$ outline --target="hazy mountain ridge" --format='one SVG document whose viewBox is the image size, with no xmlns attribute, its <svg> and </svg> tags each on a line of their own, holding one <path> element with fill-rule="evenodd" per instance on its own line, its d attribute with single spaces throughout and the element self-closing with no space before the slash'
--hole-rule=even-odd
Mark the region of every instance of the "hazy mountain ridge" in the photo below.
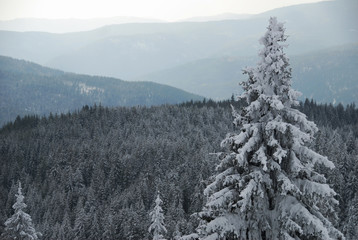
<svg viewBox="0 0 358 240">
<path fill-rule="evenodd" d="M 252 57 L 257 55 L 260 46 L 257 40 L 265 27 L 269 16 L 277 16 L 280 21 L 285 21 L 289 40 L 288 56 L 295 60 L 295 56 L 344 44 L 350 44 L 358 42 L 357 16 L 358 2 L 351 0 L 341 0 L 291 6 L 274 10 L 261 14 L 252 16 L 248 19 L 202 22 L 150 23 L 134 23 L 106 26 L 92 31 L 60 34 L 29 32 L 24 33 L 4 31 L 0 31 L 0 54 L 17 58 L 28 60 L 62 70 L 85 74 L 109 76 L 127 80 L 147 80 L 169 84 L 216 99 L 226 98 L 230 96 L 234 90 L 239 89 L 236 84 L 243 79 L 240 68 L 254 64 Z M 351 94 L 351 87 L 346 85 L 341 88 L 337 83 L 340 76 L 344 82 L 346 77 L 351 78 L 350 83 L 355 84 L 354 78 L 356 72 L 354 67 L 341 69 L 337 66 L 336 70 L 344 74 L 339 75 L 329 74 L 327 78 L 335 77 L 335 83 L 325 81 L 321 78 L 320 83 L 324 88 L 310 85 L 315 81 L 306 81 L 304 87 L 296 86 L 299 90 L 303 91 L 305 97 L 313 97 L 319 101 L 351 103 L 357 95 Z M 326 75 L 315 68 L 315 78 Z M 312 92 L 311 89 L 325 90 L 323 95 Z M 312 79 L 305 72 L 299 77 L 305 79 Z M 300 73 L 293 62 L 293 74 Z M 322 57 L 321 65 L 329 67 Z M 352 56 L 351 61 L 357 61 L 357 57 Z M 345 97 L 341 100 L 338 95 Z M 332 97 L 326 96 L 333 93 Z M 332 54 L 329 58 L 335 58 Z M 352 72 L 343 72 L 348 70 Z"/>
<path fill-rule="evenodd" d="M 0 54 L 32 61 L 49 66 L 79 73 L 98 74 L 126 79 L 132 78 L 178 65 L 208 57 L 219 57 L 228 55 L 236 57 L 245 56 L 255 56 L 259 45 L 257 40 L 265 27 L 269 16 L 277 16 L 280 21 L 285 21 L 288 35 L 290 34 L 288 54 L 300 54 L 314 50 L 358 41 L 357 26 L 358 18 L 356 14 L 357 4 L 351 0 L 343 0 L 291 6 L 274 10 L 261 14 L 252 16 L 248 19 L 204 22 L 148 23 L 133 23 L 107 26 L 92 31 L 62 34 L 48 34 L 31 32 L 19 33 L 0 31 Z M 135 43 L 150 45 L 159 51 L 148 51 L 148 49 L 132 48 Z M 126 59 L 130 67 L 122 66 L 124 59 L 128 57 L 126 49 L 131 49 L 131 55 L 135 60 Z M 111 52 L 107 50 L 109 45 L 113 48 Z M 91 53 L 90 57 L 83 53 Z"/>
<path fill-rule="evenodd" d="M 358 43 L 350 45 L 346 45 L 334 48 L 313 52 L 309 54 L 294 56 L 292 57 L 293 79 L 293 86 L 302 92 L 304 98 L 312 98 L 320 102 L 325 102 L 334 104 L 339 103 L 348 104 L 353 102 L 358 103 Z"/>
<path fill-rule="evenodd" d="M 23 18 L 10 20 L 6 20 L 0 21 L 0 30 L 23 32 L 30 31 L 57 33 L 76 32 L 83 31 L 87 31 L 102 27 L 107 25 L 131 23 L 160 22 L 164 21 L 157 19 L 144 18 L 127 16 L 120 16 L 118 17 L 99 18 L 83 19 L 70 18 L 66 19 L 53 19 L 31 18 Z"/>
<path fill-rule="evenodd" d="M 61 71 L 43 67 L 39 65 L 29 62 L 0 56 L 0 125 L 13 120 L 18 115 L 22 116 L 35 114 L 42 115 L 51 113 L 64 113 L 78 109 L 85 105 L 101 104 L 104 106 L 124 106 L 169 104 L 187 101 L 192 99 L 197 100 L 202 98 L 175 88 L 151 82 L 128 82 L 113 78 L 66 73 Z"/>
<path fill-rule="evenodd" d="M 193 35 L 189 43 L 186 38 L 172 34 L 142 34 L 144 35 L 112 36 L 102 39 L 80 48 L 68 54 L 57 57 L 48 62 L 48 65 L 68 71 L 90 74 L 96 74 L 110 76 L 120 77 L 124 79 L 130 79 L 135 77 L 142 73 L 146 73 L 159 70 L 165 68 L 175 66 L 191 60 L 200 58 L 202 56 L 209 56 L 205 52 L 211 48 L 215 48 L 215 42 L 209 41 L 196 49 L 196 51 L 190 51 L 190 42 L 200 41 L 202 37 Z M 101 64 L 102 60 L 107 64 Z M 121 54 L 112 54 L 117 52 Z"/>
<path fill-rule="evenodd" d="M 125 24 L 132 23 L 161 23 L 170 22 L 159 19 L 128 16 L 119 16 L 115 17 L 91 18 L 86 19 L 74 18 L 53 19 L 39 18 L 20 18 L 8 20 L 0 20 L 0 30 L 22 32 L 37 32 L 60 33 L 67 33 L 89 31 L 109 25 Z M 245 19 L 254 15 L 252 14 L 246 14 L 225 13 L 211 16 L 204 16 L 187 18 L 171 22 L 200 22 L 215 21 Z"/>
<path fill-rule="evenodd" d="M 340 102 L 344 104 L 348 104 L 354 102 L 358 103 L 358 83 L 357 79 L 358 73 L 358 43 L 316 51 L 307 54 L 290 56 L 292 69 L 293 87 L 303 93 L 302 99 L 307 98 L 312 98 L 320 102 L 335 103 Z M 137 80 L 148 81 L 153 81 L 177 87 L 184 90 L 190 89 L 191 92 L 215 99 L 227 99 L 233 94 L 239 93 L 241 89 L 238 84 L 247 78 L 242 73 L 242 68 L 255 65 L 255 58 L 251 57 L 220 57 L 218 58 L 211 58 L 195 61 L 178 66 L 153 73 L 137 78 Z"/>
<path fill-rule="evenodd" d="M 246 19 L 251 17 L 255 15 L 253 14 L 243 14 L 227 13 L 223 13 L 221 14 L 209 16 L 205 16 L 193 17 L 180 20 L 179 22 L 199 22 L 216 21 L 231 20 Z"/>
</svg>

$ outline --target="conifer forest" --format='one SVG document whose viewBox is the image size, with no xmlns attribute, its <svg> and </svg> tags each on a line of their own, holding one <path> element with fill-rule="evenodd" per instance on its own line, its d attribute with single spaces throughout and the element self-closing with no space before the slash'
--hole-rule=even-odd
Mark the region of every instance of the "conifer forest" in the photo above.
<svg viewBox="0 0 358 240">
<path fill-rule="evenodd" d="M 241 84 L 243 92 L 227 100 L 215 101 L 206 99 L 154 106 L 108 107 L 100 104 L 86 105 L 79 110 L 45 116 L 31 115 L 19 117 L 0 128 L 0 239 L 88 240 L 135 239 L 183 239 L 258 240 L 281 239 L 358 239 L 358 109 L 354 103 L 348 105 L 317 103 L 311 99 L 299 101 L 299 93 L 292 88 L 290 63 L 286 51 L 285 25 L 272 16 L 263 32 L 257 64 L 243 70 L 245 80 Z"/>
<path fill-rule="evenodd" d="M 149 214 L 155 206 L 156 190 L 160 190 L 167 232 L 164 237 L 168 238 L 191 233 L 199 222 L 193 214 L 201 210 L 205 201 L 204 190 L 214 172 L 218 160 L 215 153 L 222 151 L 220 143 L 227 133 L 235 131 L 232 119 L 230 103 L 239 108 L 239 103 L 229 101 L 218 103 L 207 101 L 174 105 L 166 105 L 157 107 L 107 108 L 99 106 L 86 107 L 74 113 L 41 118 L 29 116 L 19 119 L 1 129 L 1 207 L 1 232 L 3 232 L 5 220 L 13 214 L 12 206 L 15 202 L 18 188 L 17 181 L 21 181 L 27 206 L 26 210 L 31 216 L 37 230 L 43 234 L 42 239 L 75 239 L 76 234 L 79 239 L 149 239 L 150 235 L 148 231 L 151 221 Z M 345 235 L 347 239 L 355 239 L 356 234 L 358 198 L 358 166 L 357 161 L 358 151 L 358 111 L 354 105 L 343 106 L 319 105 L 307 100 L 297 108 L 317 124 L 319 129 L 311 146 L 315 151 L 328 157 L 337 166 L 333 170 L 321 167 L 329 184 L 336 192 L 339 205 L 336 209 L 338 218 L 335 224 Z"/>
</svg>

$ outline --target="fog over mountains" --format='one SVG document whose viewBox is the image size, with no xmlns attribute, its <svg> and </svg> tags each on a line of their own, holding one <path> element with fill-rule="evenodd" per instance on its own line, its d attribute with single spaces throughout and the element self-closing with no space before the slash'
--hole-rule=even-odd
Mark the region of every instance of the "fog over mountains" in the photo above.
<svg viewBox="0 0 358 240">
<path fill-rule="evenodd" d="M 292 71 L 293 87 L 302 92 L 301 100 L 308 98 L 316 99 L 321 102 L 330 103 L 340 103 L 348 104 L 358 100 L 358 43 L 324 49 L 301 55 L 296 55 L 290 56 Z M 137 80 L 146 81 L 155 81 L 159 83 L 164 83 L 188 91 L 215 99 L 227 99 L 232 94 L 239 94 L 239 82 L 245 80 L 246 76 L 242 74 L 242 69 L 248 66 L 254 66 L 256 59 L 253 57 L 217 57 L 203 59 L 183 64 L 178 66 L 153 73 L 137 78 Z"/>
<path fill-rule="evenodd" d="M 29 31 L 33 31 L 55 33 L 77 32 L 82 31 L 87 31 L 102 27 L 108 25 L 130 23 L 162 22 L 164 22 L 158 19 L 141 18 L 137 17 L 124 16 L 119 17 L 98 18 L 88 19 L 78 19 L 74 18 L 66 19 L 52 19 L 30 18 L 23 18 L 19 19 L 7 20 L 0 21 L 0 30 L 15 31 L 24 32 Z"/>
<path fill-rule="evenodd" d="M 236 89 L 238 81 L 242 80 L 241 67 L 252 65 L 260 46 L 257 40 L 261 36 L 270 16 L 277 16 L 280 21 L 286 21 L 289 47 L 287 51 L 294 64 L 293 68 L 306 58 L 310 59 L 313 54 L 319 59 L 319 66 L 329 66 L 329 61 L 336 61 L 333 53 L 329 58 L 324 57 L 332 49 L 338 49 L 342 46 L 354 46 L 358 41 L 358 14 L 358 2 L 354 0 L 337 0 L 279 8 L 262 14 L 247 16 L 230 16 L 235 20 L 224 20 L 226 15 L 209 18 L 198 18 L 187 21 L 170 23 L 134 23 L 110 25 L 90 31 L 59 34 L 40 32 L 26 32 L 0 31 L 0 55 L 23 59 L 66 71 L 84 74 L 107 76 L 128 80 L 148 80 L 179 87 L 204 96 L 216 99 L 228 98 Z M 304 96 L 315 98 L 318 102 L 338 102 L 349 103 L 357 100 L 356 95 L 348 97 L 344 90 L 335 92 L 331 97 L 332 91 L 325 91 L 324 97 L 320 92 L 310 92 L 306 89 L 321 91 L 322 87 L 334 89 L 331 82 L 352 84 L 357 87 L 355 67 L 334 78 L 331 74 L 326 80 L 320 80 L 319 86 L 311 87 L 317 83 L 317 76 L 323 76 L 316 62 L 308 61 L 304 68 L 310 69 L 314 72 L 297 75 L 306 84 L 303 88 L 297 83 L 298 90 L 303 91 Z M 358 59 L 349 51 L 340 52 L 340 61 L 336 67 L 340 70 L 339 64 L 353 64 Z M 294 75 L 303 69 L 293 69 Z M 217 91 L 207 88 L 208 85 L 213 86 Z M 344 85 L 342 89 L 353 87 Z M 344 98 L 336 94 L 346 95 Z M 179 68 L 184 71 L 178 73 Z"/>
<path fill-rule="evenodd" d="M 332 0 L 277 9 L 257 15 L 226 14 L 186 19 L 176 22 L 126 18 L 80 20 L 56 20 L 22 19 L 0 24 L 8 28 L 0 32 L 0 240 L 29 238 L 47 240 L 88 239 L 202 239 L 358 239 L 358 0 Z M 242 92 L 239 85 L 243 81 L 243 99 L 233 98 Z M 295 90 L 303 92 L 300 103 Z M 151 1 L 148 6 L 159 7 Z M 258 41 L 262 35 L 263 48 Z M 290 44 L 286 50 L 283 43 Z M 153 228 L 164 230 L 152 232 Z M 26 206 L 26 213 L 20 210 Z"/>
<path fill-rule="evenodd" d="M 10 31 L 25 32 L 32 31 L 54 33 L 64 33 L 88 31 L 110 25 L 133 23 L 165 23 L 166 21 L 158 19 L 124 16 L 119 16 L 117 17 L 98 18 L 82 19 L 73 18 L 65 19 L 53 19 L 31 18 L 24 18 L 8 20 L 0 20 L 0 30 Z M 248 14 L 222 13 L 224 14 L 220 14 L 211 16 L 205 16 L 182 19 L 176 22 L 199 22 L 216 21 L 231 20 L 246 19 L 255 15 Z"/>
</svg>

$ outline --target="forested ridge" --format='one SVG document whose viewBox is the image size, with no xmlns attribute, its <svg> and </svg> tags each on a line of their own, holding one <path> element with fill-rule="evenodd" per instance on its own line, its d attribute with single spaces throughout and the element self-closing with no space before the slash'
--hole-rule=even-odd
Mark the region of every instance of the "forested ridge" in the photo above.
<svg viewBox="0 0 358 240">
<path fill-rule="evenodd" d="M 18 115 L 22 116 L 34 114 L 41 115 L 47 115 L 51 112 L 56 113 L 70 112 L 85 105 L 101 104 L 108 107 L 119 106 L 129 106 L 144 105 L 149 106 L 163 104 L 174 104 L 190 100 L 199 100 L 203 98 L 175 88 L 151 82 L 129 82 L 113 78 L 75 74 L 49 68 L 27 61 L 14 59 L 0 55 L 0 126 L 13 119 Z"/>
<path fill-rule="evenodd" d="M 32 217 L 37 230 L 43 234 L 42 239 L 149 239 L 150 212 L 153 208 L 158 189 L 161 195 L 167 232 L 164 237 L 174 239 L 180 235 L 192 233 L 199 223 L 192 214 L 201 210 L 205 201 L 203 191 L 214 172 L 218 160 L 215 153 L 221 151 L 220 143 L 227 133 L 235 131 L 230 103 L 238 109 L 243 105 L 232 100 L 221 102 L 208 101 L 150 107 L 124 107 L 110 108 L 99 106 L 85 106 L 79 111 L 71 113 L 40 118 L 35 116 L 18 117 L 15 121 L 4 126 L 0 131 L 0 206 L 6 206 L 0 209 L 0 235 L 3 230 L 3 223 L 13 212 L 12 207 L 17 189 L 17 181 L 21 180 L 28 212 Z M 333 170 L 326 169 L 322 166 L 317 166 L 327 177 L 330 185 L 338 193 L 337 198 L 340 202 L 338 211 L 339 219 L 335 226 L 349 239 L 356 239 L 358 219 L 358 110 L 354 104 L 346 106 L 318 105 L 314 102 L 307 100 L 298 107 L 320 128 L 311 147 L 317 152 L 328 157 L 337 167 Z"/>
</svg>

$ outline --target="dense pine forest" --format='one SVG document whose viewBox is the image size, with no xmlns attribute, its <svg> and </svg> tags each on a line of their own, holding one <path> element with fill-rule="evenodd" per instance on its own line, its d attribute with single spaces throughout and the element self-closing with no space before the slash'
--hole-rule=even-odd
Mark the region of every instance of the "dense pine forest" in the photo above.
<svg viewBox="0 0 358 240">
<path fill-rule="evenodd" d="M 228 133 L 235 131 L 230 104 L 237 109 L 243 107 L 242 103 L 231 100 L 222 102 L 208 101 L 150 107 L 126 107 L 110 108 L 99 106 L 86 106 L 77 112 L 46 117 L 26 116 L 4 126 L 0 131 L 0 207 L 0 235 L 4 230 L 4 223 L 13 213 L 12 206 L 16 199 L 15 195 L 18 189 L 18 180 L 21 181 L 27 207 L 26 212 L 30 214 L 36 229 L 43 234 L 42 239 L 147 239 L 151 236 L 148 231 L 151 221 L 149 214 L 154 208 L 158 190 L 160 193 L 167 232 L 164 237 L 168 239 L 176 239 L 180 236 L 192 233 L 199 224 L 195 214 L 201 210 L 206 201 L 203 192 L 215 170 L 218 160 L 216 153 L 222 151 L 220 143 Z M 330 159 L 337 167 L 332 170 L 317 166 L 325 175 L 330 185 L 337 193 L 336 199 L 340 202 L 337 212 L 339 219 L 334 225 L 349 239 L 357 239 L 358 208 L 358 110 L 354 104 L 346 106 L 321 105 L 307 100 L 299 105 L 299 109 L 318 125 L 319 129 L 311 148 Z"/>
<path fill-rule="evenodd" d="M 174 4 L 143 3 L 133 5 L 133 11 L 143 16 L 150 12 L 156 19 L 116 24 L 110 15 L 129 12 L 124 1 L 93 1 L 84 12 L 82 6 L 57 0 L 55 11 L 78 16 L 90 9 L 103 17 L 97 18 L 88 11 L 88 19 L 80 22 L 101 24 L 99 28 L 55 33 L 55 25 L 65 22 L 51 18 L 51 32 L 35 32 L 36 24 L 46 27 L 48 20 L 34 18 L 0 21 L 0 240 L 209 240 L 358 240 L 358 116 L 357 73 L 358 53 L 357 16 L 358 5 L 356 0 L 339 0 L 284 4 L 272 0 L 251 6 L 232 2 L 223 4 L 218 0 L 211 1 L 203 7 L 198 3 L 183 0 Z M 39 1 L 30 4 L 27 13 L 8 1 L 9 16 L 39 16 L 33 8 L 52 16 L 58 15 Z M 14 31 L 27 20 L 32 30 Z M 184 12 L 203 17 L 178 18 Z M 176 19 L 157 19 L 174 14 Z M 206 15 L 213 9 L 220 15 Z M 234 13 L 220 14 L 226 8 Z M 261 34 L 268 19 L 265 34 Z M 258 50 L 258 60 L 252 56 Z M 77 21 L 69 19 L 67 25 Z M 243 91 L 236 89 L 239 84 Z"/>
</svg>

